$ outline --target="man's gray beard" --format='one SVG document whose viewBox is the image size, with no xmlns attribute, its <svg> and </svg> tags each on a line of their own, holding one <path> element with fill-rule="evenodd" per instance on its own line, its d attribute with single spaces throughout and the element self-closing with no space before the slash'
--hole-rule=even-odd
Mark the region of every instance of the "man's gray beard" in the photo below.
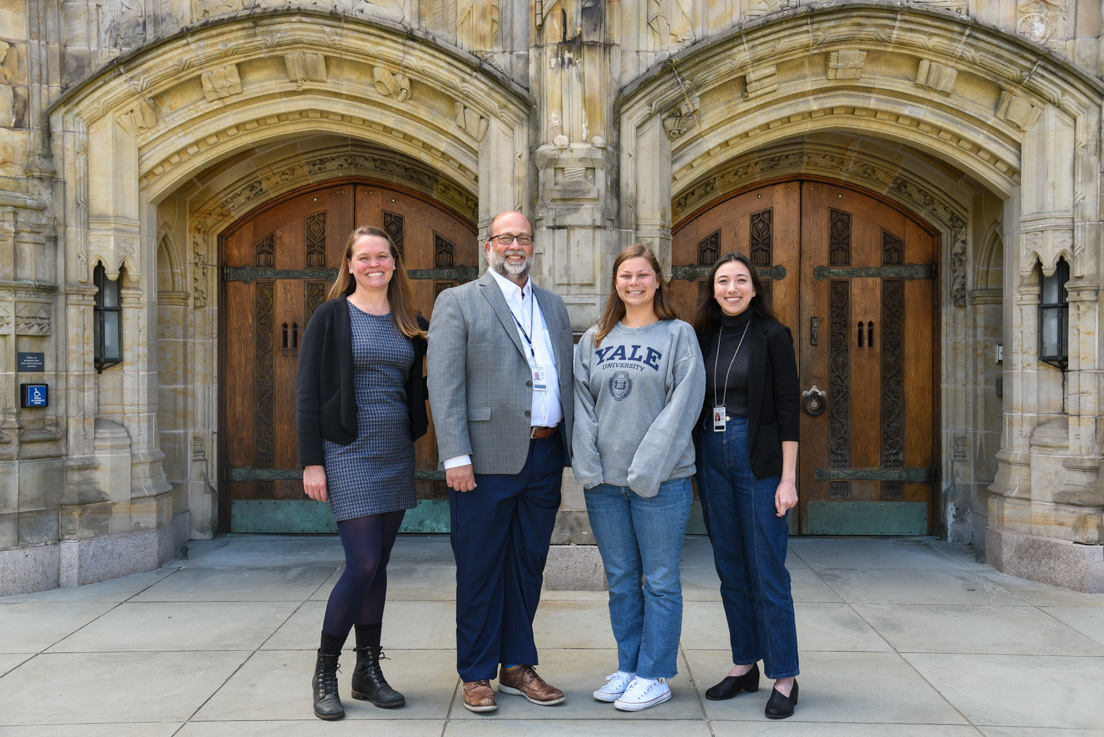
<svg viewBox="0 0 1104 737">
<path fill-rule="evenodd" d="M 527 276 L 532 264 L 532 259 L 528 257 L 520 268 L 510 266 L 505 257 L 493 251 L 487 252 L 488 266 L 501 275 L 507 278 L 523 278 Z"/>
</svg>

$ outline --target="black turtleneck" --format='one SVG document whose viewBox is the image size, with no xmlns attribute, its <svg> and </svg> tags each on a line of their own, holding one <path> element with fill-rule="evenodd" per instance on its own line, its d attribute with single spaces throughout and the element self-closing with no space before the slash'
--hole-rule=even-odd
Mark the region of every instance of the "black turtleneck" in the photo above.
<svg viewBox="0 0 1104 737">
<path fill-rule="evenodd" d="M 746 417 L 748 412 L 748 363 L 749 348 L 745 330 L 750 330 L 752 311 L 748 309 L 733 317 L 722 313 L 719 329 L 711 342 L 710 349 L 705 361 L 707 379 L 706 390 L 706 403 L 710 407 L 724 403 L 727 415 Z M 738 345 L 739 350 L 734 357 Z"/>
</svg>

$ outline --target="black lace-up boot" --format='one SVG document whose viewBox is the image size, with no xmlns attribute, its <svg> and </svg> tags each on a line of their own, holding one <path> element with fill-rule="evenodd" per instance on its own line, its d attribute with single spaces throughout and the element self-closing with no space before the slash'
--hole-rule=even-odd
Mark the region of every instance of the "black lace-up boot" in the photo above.
<svg viewBox="0 0 1104 737">
<path fill-rule="evenodd" d="M 324 720 L 335 720 L 343 718 L 345 714 L 339 697 L 337 675 L 339 667 L 338 663 L 339 655 L 326 655 L 319 649 L 314 674 L 312 681 L 314 704 L 314 711 L 317 717 Z"/>
</svg>

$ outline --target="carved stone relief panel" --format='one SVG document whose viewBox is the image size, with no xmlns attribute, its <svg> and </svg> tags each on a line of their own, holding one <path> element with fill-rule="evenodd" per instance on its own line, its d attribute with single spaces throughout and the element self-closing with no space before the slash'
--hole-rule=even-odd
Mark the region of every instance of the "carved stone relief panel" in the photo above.
<svg viewBox="0 0 1104 737">
<path fill-rule="evenodd" d="M 748 99 L 750 99 L 771 93 L 777 90 L 778 86 L 778 78 L 777 67 L 773 65 L 772 65 L 749 71 L 746 76 L 746 92 Z"/>
<path fill-rule="evenodd" d="M 677 48 L 695 41 L 692 12 L 693 4 L 688 0 L 646 0 L 647 10 L 647 24 L 653 48 L 664 49 Z"/>
<path fill-rule="evenodd" d="M 217 99 L 223 99 L 242 92 L 242 86 L 237 65 L 233 64 L 204 72 L 200 77 L 205 98 L 209 103 Z"/>
<path fill-rule="evenodd" d="M 1027 100 L 1008 91 L 1002 91 L 996 110 L 997 115 L 1021 130 L 1026 131 L 1036 122 L 1042 113 L 1042 109 Z"/>
<path fill-rule="evenodd" d="M 857 79 L 861 77 L 866 58 L 868 52 L 860 50 L 843 50 L 830 53 L 828 59 L 827 79 Z"/>
<path fill-rule="evenodd" d="M 467 106 L 460 102 L 456 102 L 454 107 L 456 115 L 455 121 L 457 126 L 462 130 L 472 136 L 478 141 L 481 141 L 486 134 L 490 122 L 476 110 Z"/>
<path fill-rule="evenodd" d="M 411 96 L 411 81 L 406 75 L 394 74 L 386 68 L 377 66 L 372 70 L 376 89 L 381 95 L 393 97 L 400 103 L 406 101 Z"/>
<path fill-rule="evenodd" d="M 285 56 L 286 67 L 289 80 L 301 86 L 304 82 L 313 81 L 324 82 L 327 78 L 325 59 L 321 54 L 304 52 L 295 52 Z"/>
<path fill-rule="evenodd" d="M 16 304 L 15 315 L 15 331 L 16 335 L 37 336 L 47 336 L 51 334 L 51 302 L 22 301 Z"/>
<path fill-rule="evenodd" d="M 124 52 L 142 45 L 145 38 L 145 14 L 142 0 L 117 0 L 113 3 L 98 3 L 96 7 L 100 23 L 100 39 L 103 47 Z"/>
<path fill-rule="evenodd" d="M 128 135 L 135 136 L 145 133 L 156 125 L 159 119 L 157 110 L 152 100 L 142 100 L 134 107 L 116 118 Z"/>
<path fill-rule="evenodd" d="M 1017 32 L 1030 40 L 1045 44 L 1053 40 L 1058 40 L 1066 36 L 1067 8 L 1066 0 L 1017 0 Z"/>
<path fill-rule="evenodd" d="M 206 307 L 207 301 L 208 279 L 208 271 L 206 237 L 198 233 L 193 237 L 193 305 L 196 309 Z"/>
<path fill-rule="evenodd" d="M 945 94 L 950 94 L 957 80 L 958 72 L 955 68 L 925 59 L 920 61 L 916 79 L 916 85 L 932 89 Z"/>
<path fill-rule="evenodd" d="M 380 18 L 400 23 L 409 23 L 411 19 L 411 0 L 331 0 L 327 5 L 327 9 L 339 13 Z M 290 3 L 285 0 L 191 0 L 193 19 L 197 21 L 203 21 L 223 15 L 258 9 L 277 8 L 286 8 Z M 305 2 L 301 4 L 308 7 L 317 7 L 317 4 Z M 128 0 L 133 3 L 139 0 Z"/>
<path fill-rule="evenodd" d="M 457 46 L 473 51 L 484 51 L 496 48 L 501 12 L 499 0 L 458 0 L 456 10 L 456 22 Z"/>
</svg>

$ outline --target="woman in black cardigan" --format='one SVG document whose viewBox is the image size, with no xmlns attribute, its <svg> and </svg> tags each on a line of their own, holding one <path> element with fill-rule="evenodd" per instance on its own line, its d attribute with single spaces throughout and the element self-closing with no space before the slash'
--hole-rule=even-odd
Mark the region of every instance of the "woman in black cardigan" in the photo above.
<svg viewBox="0 0 1104 737">
<path fill-rule="evenodd" d="M 699 304 L 695 325 L 706 366 L 707 384 L 705 404 L 697 433 L 697 479 L 707 531 L 711 539 L 729 631 L 734 667 L 722 681 L 706 691 L 706 697 L 715 700 L 732 698 L 742 690 L 755 693 L 759 684 L 758 660 L 763 659 L 766 676 L 776 681 L 764 715 L 775 720 L 791 716 L 798 699 L 798 652 L 790 578 L 785 565 L 788 537 L 787 511 L 797 504 L 796 471 L 798 440 L 798 375 L 790 330 L 778 322 L 764 299 L 757 271 L 743 254 L 726 254 L 720 257 L 708 276 L 713 289 Z"/>
<path fill-rule="evenodd" d="M 299 367 L 296 406 L 299 459 L 304 469 L 304 489 L 309 498 L 330 503 L 345 553 L 346 565 L 328 600 L 313 681 L 314 714 L 328 720 L 344 717 L 337 686 L 337 659 L 350 630 L 355 627 L 357 662 L 352 677 L 352 695 L 386 709 L 404 705 L 404 696 L 390 687 L 380 670 L 380 634 L 386 591 L 386 566 L 406 510 L 415 506 L 413 442 L 427 431 L 426 386 L 423 369 L 428 324 L 414 313 L 411 285 L 394 244 L 384 230 L 361 226 L 350 235 L 331 299 L 316 310 L 304 333 Z"/>
</svg>

